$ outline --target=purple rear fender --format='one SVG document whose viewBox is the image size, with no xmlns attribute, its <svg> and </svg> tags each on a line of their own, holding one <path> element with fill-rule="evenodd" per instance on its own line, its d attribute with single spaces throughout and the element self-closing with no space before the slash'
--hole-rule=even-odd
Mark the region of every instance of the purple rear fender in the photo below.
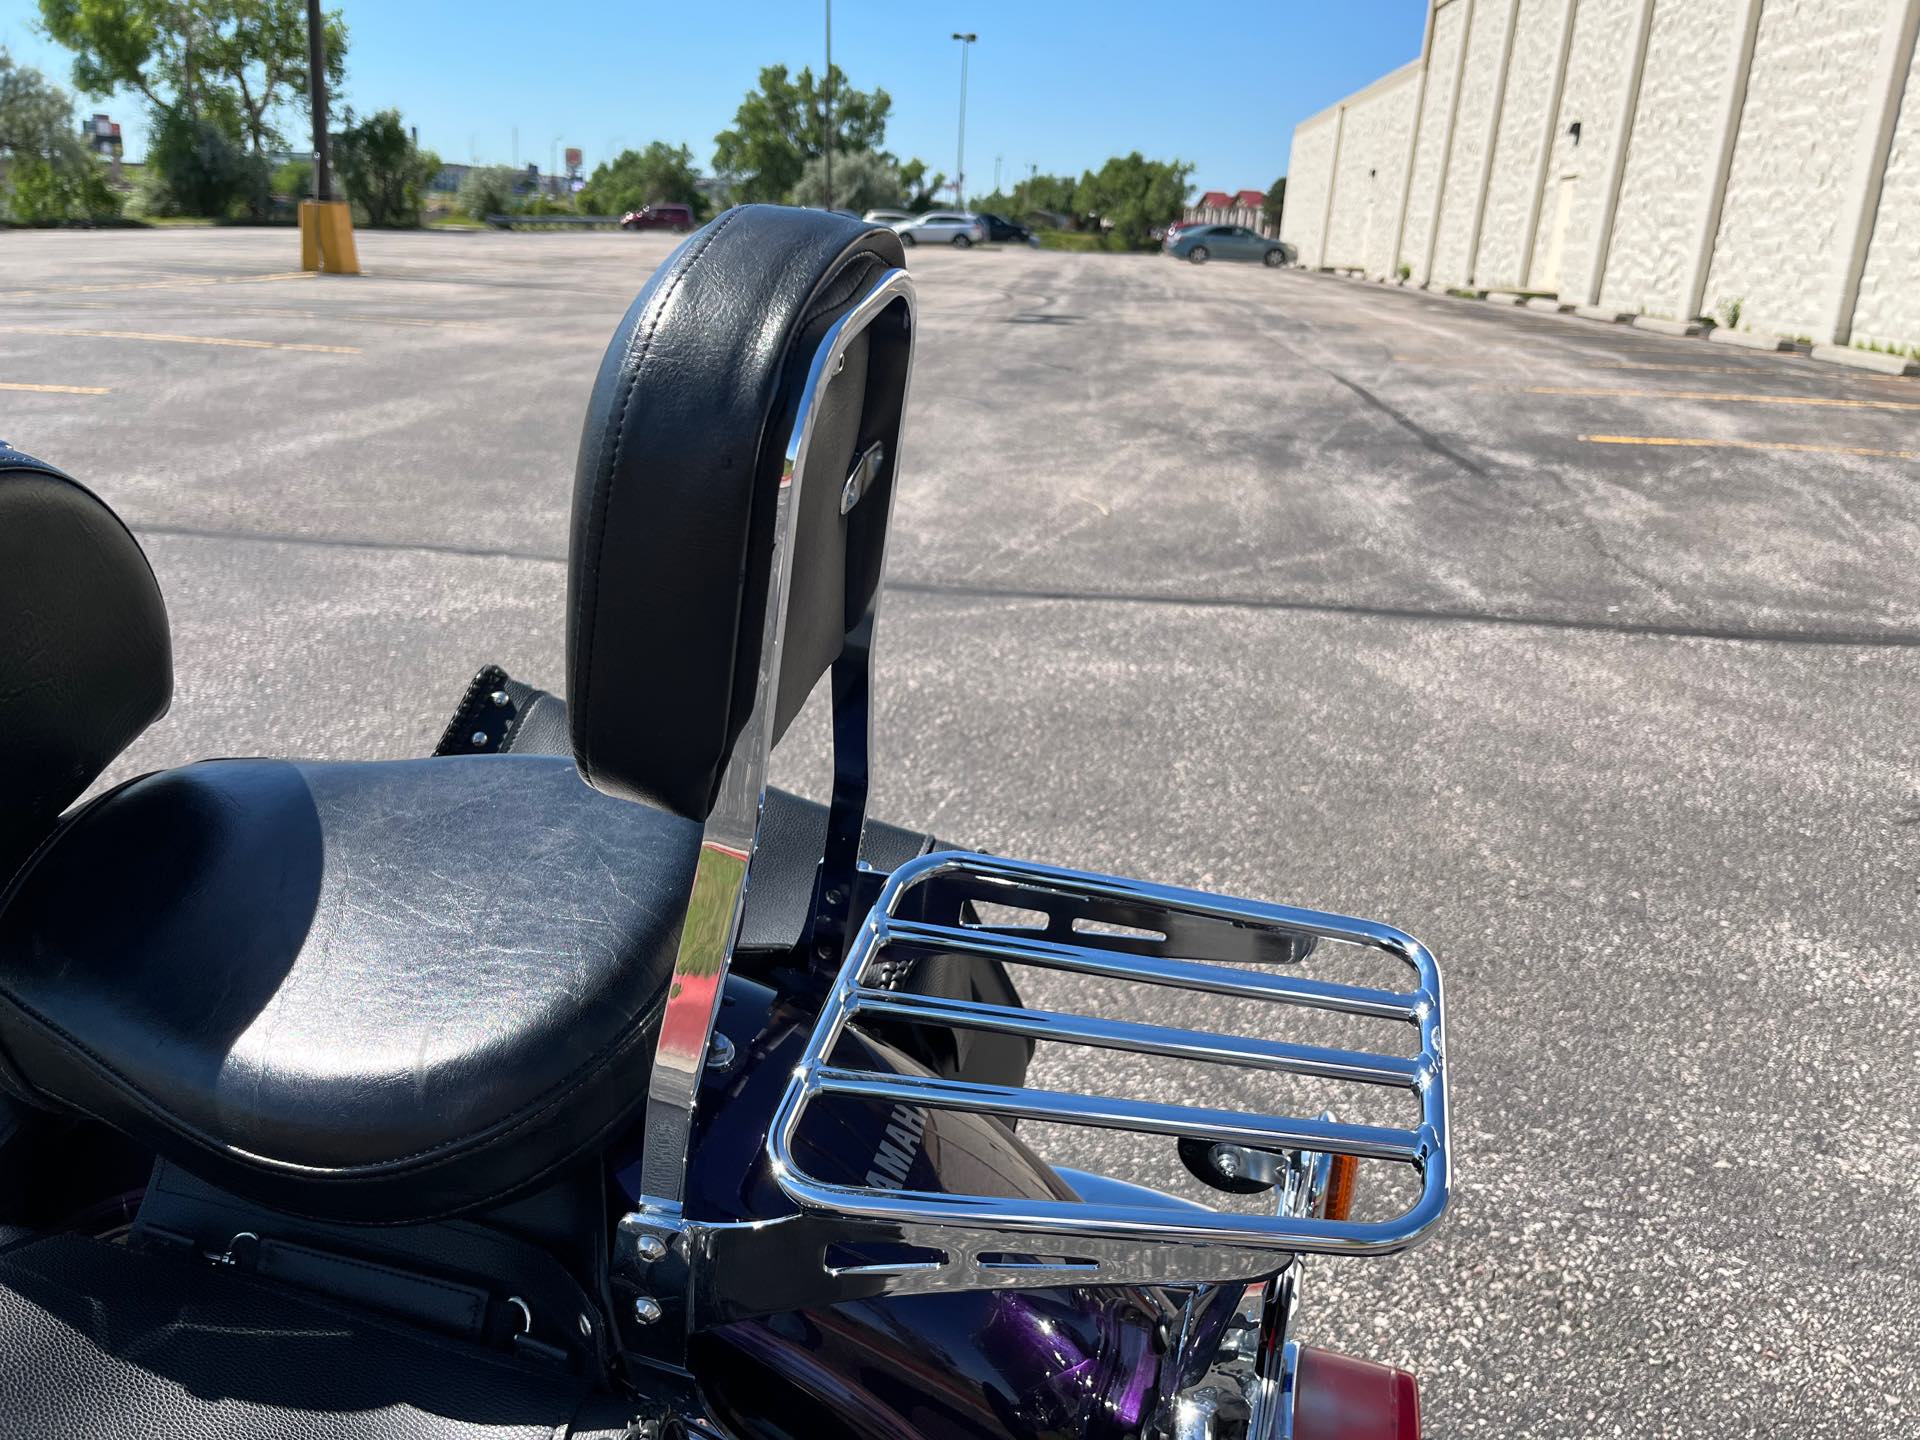
<svg viewBox="0 0 1920 1440">
<path fill-rule="evenodd" d="M 1069 1289 L 877 1294 L 736 1321 L 695 1337 L 694 1370 L 719 1417 L 743 1437 L 829 1435 L 870 1439 L 1045 1440 L 1137 1434 L 1159 1400 L 1168 1339 L 1177 1323 L 1176 1297 L 1148 1287 L 1077 1287 Z M 796 1158 L 809 1173 L 832 1182 L 1071 1199 L 1073 1190 L 1008 1127 L 985 1117 L 915 1107 L 852 1102 L 810 1111 L 796 1140 Z M 767 1126 L 813 1022 L 810 1012 L 774 1002 L 770 990 L 730 978 L 718 1021 L 739 1055 L 724 1080 L 703 1091 L 688 1194 L 688 1214 L 699 1219 L 764 1219 L 794 1211 L 771 1177 L 765 1147 Z M 911 1059 L 876 1040 L 848 1040 L 866 1048 L 858 1063 L 874 1069 L 924 1074 Z M 790 1260 L 797 1281 L 827 1261 L 817 1247 L 797 1243 Z"/>
</svg>

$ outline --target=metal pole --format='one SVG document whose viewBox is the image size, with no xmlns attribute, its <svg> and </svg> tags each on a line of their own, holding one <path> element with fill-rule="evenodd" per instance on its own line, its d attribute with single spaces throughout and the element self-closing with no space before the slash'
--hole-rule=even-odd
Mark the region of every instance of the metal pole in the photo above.
<svg viewBox="0 0 1920 1440">
<path fill-rule="evenodd" d="M 826 58 L 823 150 L 825 169 L 825 196 L 823 208 L 831 210 L 833 206 L 833 192 L 832 171 L 834 140 L 832 116 L 831 4 L 831 0 L 825 0 L 825 50 Z"/>
<path fill-rule="evenodd" d="M 326 75 L 325 38 L 319 0 L 307 0 L 308 44 L 312 128 L 314 152 L 314 177 L 315 199 L 324 202 L 332 199 L 328 130 L 328 101 Z"/>
<path fill-rule="evenodd" d="M 968 56 L 971 45 L 977 40 L 977 34 L 972 32 L 954 32 L 951 38 L 962 43 L 962 69 L 959 114 L 959 125 L 955 182 L 956 208 L 964 210 L 964 151 Z"/>
</svg>

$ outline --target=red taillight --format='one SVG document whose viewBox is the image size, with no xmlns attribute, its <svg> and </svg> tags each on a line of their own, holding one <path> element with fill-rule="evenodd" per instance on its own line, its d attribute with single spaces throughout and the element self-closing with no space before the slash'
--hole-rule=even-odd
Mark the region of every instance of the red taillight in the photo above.
<svg viewBox="0 0 1920 1440">
<path fill-rule="evenodd" d="M 1294 1398 L 1294 1440 L 1421 1440 L 1417 1381 L 1411 1373 L 1327 1350 L 1301 1346 L 1299 1352 Z"/>
</svg>

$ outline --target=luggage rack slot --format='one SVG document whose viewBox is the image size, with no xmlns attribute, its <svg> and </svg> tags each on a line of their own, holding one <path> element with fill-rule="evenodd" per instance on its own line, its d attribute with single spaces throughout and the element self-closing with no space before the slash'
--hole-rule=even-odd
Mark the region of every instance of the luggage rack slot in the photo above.
<svg viewBox="0 0 1920 1440">
<path fill-rule="evenodd" d="M 1150 1283 L 1173 1272 L 1232 1280 L 1279 1268 L 1292 1253 L 1382 1254 L 1413 1245 L 1440 1219 L 1450 1188 L 1441 986 L 1435 959 L 1416 939 L 1376 922 L 974 854 L 936 853 L 909 862 L 889 877 L 856 936 L 775 1116 L 767 1147 L 779 1186 L 803 1211 L 904 1227 L 933 1244 L 944 1232 L 960 1253 L 1070 1253 L 1075 1242 L 1096 1244 L 1102 1283 Z M 1411 1168 L 1419 1194 L 1398 1216 L 1365 1221 L 1283 1213 L 1250 1214 L 1193 1207 L 1004 1197 L 826 1182 L 802 1170 L 794 1142 L 811 1105 L 834 1097 L 1281 1151 L 1304 1151 Z M 870 1023 L 949 1027 L 1352 1085 L 1414 1097 L 1420 1120 L 1410 1127 L 1347 1123 L 1326 1116 L 1275 1114 L 858 1068 L 834 1060 L 839 1037 Z M 940 956 L 972 956 L 1125 983 L 1403 1023 L 1419 1034 L 1418 1054 L 1396 1055 L 1047 1009 L 934 997 L 895 988 L 913 966 Z M 1274 968 L 1305 958 L 1323 940 L 1361 946 L 1401 963 L 1412 983 L 1404 990 L 1315 978 Z M 982 924 L 969 901 L 1045 916 L 1045 923 L 1001 928 Z M 1035 1266 L 1035 1282 L 1059 1276 L 1059 1266 Z"/>
</svg>

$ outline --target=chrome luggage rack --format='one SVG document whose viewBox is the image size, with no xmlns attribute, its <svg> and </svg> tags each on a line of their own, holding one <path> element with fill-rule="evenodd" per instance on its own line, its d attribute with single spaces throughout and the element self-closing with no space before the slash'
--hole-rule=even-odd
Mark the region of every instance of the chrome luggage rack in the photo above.
<svg viewBox="0 0 1920 1440">
<path fill-rule="evenodd" d="M 946 1274 L 909 1287 L 1222 1282 L 1273 1273 L 1294 1254 L 1390 1254 L 1422 1239 L 1446 1207 L 1450 1183 L 1441 983 L 1435 959 L 1419 941 L 1390 927 L 1364 920 L 969 853 L 920 856 L 892 873 L 859 929 L 775 1115 L 767 1145 L 776 1181 L 803 1212 L 871 1220 L 947 1254 Z M 1418 1196 L 1397 1216 L 1363 1221 L 1296 1213 L 1235 1214 L 1102 1191 L 1095 1200 L 1027 1199 L 829 1182 L 804 1171 L 795 1141 L 811 1106 L 831 1097 L 1143 1133 L 1235 1147 L 1235 1155 L 1262 1157 L 1289 1152 L 1398 1163 L 1418 1177 Z M 944 1026 L 1405 1091 L 1418 1099 L 1419 1123 L 1411 1129 L 1337 1122 L 1326 1116 L 1264 1114 L 856 1068 L 833 1058 L 843 1034 L 875 1023 Z M 913 966 L 938 956 L 976 956 L 1083 976 L 1406 1023 L 1418 1029 L 1418 1054 L 1392 1055 L 916 994 L 896 988 Z M 1412 988 L 1384 989 L 1304 977 L 1288 964 L 1327 940 L 1367 947 L 1405 964 Z M 1022 931 L 967 922 L 966 902 L 1042 912 L 1045 926 Z"/>
</svg>

